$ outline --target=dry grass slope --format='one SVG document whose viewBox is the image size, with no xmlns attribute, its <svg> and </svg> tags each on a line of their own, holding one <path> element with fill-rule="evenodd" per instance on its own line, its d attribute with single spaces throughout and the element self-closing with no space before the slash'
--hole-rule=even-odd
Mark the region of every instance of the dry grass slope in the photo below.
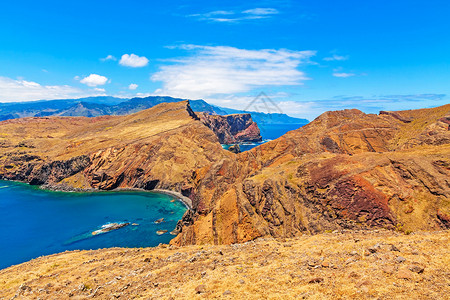
<svg viewBox="0 0 450 300">
<path fill-rule="evenodd" d="M 209 299 L 447 299 L 450 294 L 450 231 L 416 233 L 405 235 L 388 231 L 344 231 L 311 236 L 305 235 L 291 239 L 263 238 L 250 242 L 225 246 L 204 245 L 179 247 L 163 245 L 155 248 L 133 249 L 116 248 L 91 251 L 72 251 L 40 258 L 0 271 L 0 299 L 59 299 Z"/>
</svg>

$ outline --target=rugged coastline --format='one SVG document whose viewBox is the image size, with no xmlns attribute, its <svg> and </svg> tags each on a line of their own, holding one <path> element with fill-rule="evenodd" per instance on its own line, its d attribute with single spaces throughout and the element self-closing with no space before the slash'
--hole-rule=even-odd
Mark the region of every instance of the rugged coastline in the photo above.
<svg viewBox="0 0 450 300">
<path fill-rule="evenodd" d="M 325 113 L 309 124 L 244 153 L 236 154 L 223 150 L 216 135 L 196 117 L 186 102 L 162 104 L 151 109 L 127 116 L 87 118 L 28 118 L 0 122 L 4 137 L 0 137 L 0 177 L 66 189 L 70 187 L 76 190 L 110 190 L 134 188 L 146 190 L 168 190 L 183 195 L 190 208 L 178 227 L 179 235 L 171 242 L 176 245 L 199 244 L 228 244 L 248 241 L 263 236 L 292 237 L 304 232 L 315 233 L 346 228 L 387 228 L 406 231 L 435 230 L 449 227 L 449 191 L 448 187 L 450 134 L 446 121 L 450 113 L 450 105 L 429 109 L 397 112 L 393 114 L 365 114 L 357 109 Z"/>
</svg>

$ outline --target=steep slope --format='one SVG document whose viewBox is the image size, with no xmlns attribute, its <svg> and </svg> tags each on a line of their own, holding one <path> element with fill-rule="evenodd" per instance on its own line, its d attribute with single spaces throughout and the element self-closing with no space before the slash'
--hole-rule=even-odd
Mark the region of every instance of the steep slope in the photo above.
<svg viewBox="0 0 450 300">
<path fill-rule="evenodd" d="M 203 167 L 232 154 L 222 149 L 215 135 L 201 123 L 191 109 L 188 101 L 178 103 L 162 104 L 151 109 L 127 116 L 106 116 L 93 118 L 75 117 L 60 117 L 30 118 L 11 120 L 0 123 L 0 178 L 25 181 L 34 184 L 46 184 L 79 188 L 83 189 L 92 188 L 109 190 L 120 187 L 130 187 L 150 189 L 165 188 L 181 192 L 185 183 L 195 169 Z"/>
<path fill-rule="evenodd" d="M 309 124 L 278 139 L 196 171 L 192 186 L 192 196 L 196 213 L 193 225 L 184 227 L 182 233 L 172 241 L 176 244 L 207 243 L 232 243 L 250 240 L 265 235 L 290 237 L 304 231 L 314 233 L 333 229 L 373 226 L 409 231 L 418 229 L 431 230 L 450 227 L 450 133 L 448 123 L 450 104 L 439 108 L 399 112 L 397 113 L 410 120 L 405 122 L 389 114 L 367 115 L 357 110 L 349 110 L 325 113 Z"/>
</svg>

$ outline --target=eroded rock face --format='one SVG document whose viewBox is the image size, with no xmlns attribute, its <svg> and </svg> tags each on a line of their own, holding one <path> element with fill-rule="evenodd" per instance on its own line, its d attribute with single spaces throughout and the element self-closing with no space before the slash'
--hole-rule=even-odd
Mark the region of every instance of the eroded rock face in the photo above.
<svg viewBox="0 0 450 300">
<path fill-rule="evenodd" d="M 262 140 L 258 126 L 252 119 L 250 114 L 235 114 L 223 116 L 219 115 L 211 115 L 207 113 L 199 113 L 201 121 L 214 132 L 215 132 L 221 144 L 232 144 L 246 142 L 258 142 Z"/>
<path fill-rule="evenodd" d="M 349 110 L 325 113 L 309 124 L 278 139 L 196 171 L 194 178 L 194 201 L 199 209 L 193 225 L 186 227 L 173 243 L 178 244 L 201 243 L 227 243 L 240 242 L 269 234 L 280 237 L 290 237 L 302 232 L 314 233 L 344 228 L 377 227 L 405 230 L 433 230 L 448 227 L 450 207 L 450 149 L 448 125 L 445 121 L 450 111 L 450 104 L 439 108 L 399 112 L 393 114 L 368 115 L 356 110 Z"/>
<path fill-rule="evenodd" d="M 28 118 L 11 120 L 0 123 L 1 140 L 3 146 L 0 150 L 0 178 L 24 181 L 33 184 L 46 184 L 54 187 L 109 190 L 121 187 L 131 187 L 147 189 L 162 188 L 182 192 L 194 170 L 232 154 L 223 150 L 214 134 L 200 122 L 196 114 L 191 110 L 188 101 L 178 103 L 162 104 L 151 109 L 127 116 L 106 116 L 93 118 L 75 117 L 66 117 Z"/>
</svg>

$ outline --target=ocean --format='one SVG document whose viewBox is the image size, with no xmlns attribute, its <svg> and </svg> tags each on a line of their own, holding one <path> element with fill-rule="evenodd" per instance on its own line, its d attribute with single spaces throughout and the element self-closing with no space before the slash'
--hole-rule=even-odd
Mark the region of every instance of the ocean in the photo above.
<svg viewBox="0 0 450 300">
<path fill-rule="evenodd" d="M 128 191 L 83 193 L 54 192 L 42 190 L 37 187 L 26 184 L 0 180 L 0 269 L 27 261 L 38 256 L 62 252 L 66 250 L 85 249 L 95 249 L 111 247 L 143 247 L 156 246 L 162 243 L 168 243 L 174 236 L 169 233 L 176 227 L 177 221 L 181 219 L 186 209 L 182 203 L 168 195 L 151 192 Z M 127 223 L 131 224 L 116 230 L 95 235 L 91 233 L 111 223 Z M 163 222 L 155 224 L 155 220 L 164 218 Z M 164 233 L 156 234 L 160 230 L 168 230 Z"/>
</svg>

